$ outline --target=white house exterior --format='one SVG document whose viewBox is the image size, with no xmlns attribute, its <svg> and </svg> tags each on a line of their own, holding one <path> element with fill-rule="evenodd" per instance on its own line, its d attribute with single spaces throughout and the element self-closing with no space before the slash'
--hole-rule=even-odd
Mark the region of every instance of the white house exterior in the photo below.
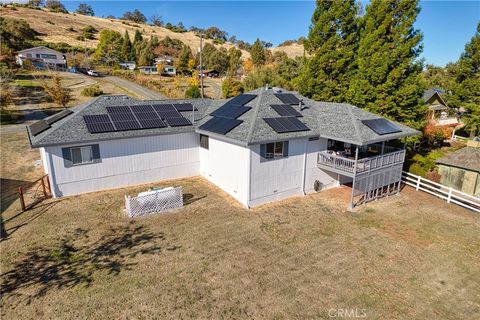
<svg viewBox="0 0 480 320">
<path fill-rule="evenodd" d="M 278 100 L 278 90 L 260 88 L 245 95 L 233 99 L 218 101 L 197 99 L 183 100 L 139 101 L 123 96 L 100 97 L 85 105 L 76 108 L 75 112 L 52 116 L 27 127 L 32 146 L 39 148 L 45 170 L 49 177 L 54 196 L 59 197 L 159 181 L 200 175 L 220 188 L 247 208 L 293 196 L 300 196 L 354 181 L 355 196 L 369 192 L 364 185 L 371 185 L 377 189 L 392 185 L 400 180 L 392 180 L 403 162 L 404 152 L 391 150 L 382 142 L 417 134 L 414 130 L 400 124 L 395 124 L 396 132 L 379 135 L 361 123 L 380 117 L 345 104 L 320 103 L 304 98 L 302 107 L 290 105 L 298 111 L 297 116 L 306 127 L 301 131 L 281 132 L 268 124 L 269 118 L 282 119 L 272 107 L 283 102 Z M 115 123 L 115 112 L 132 111 L 137 122 L 152 110 L 168 125 L 157 128 L 128 130 L 120 129 L 125 123 Z M 97 117 L 104 117 L 108 123 L 112 118 L 113 126 L 108 130 L 103 128 L 98 132 L 86 123 Z M 173 106 L 186 125 L 180 125 L 163 113 L 165 108 Z M 216 128 L 210 125 L 216 121 L 235 124 L 234 128 L 226 128 L 224 124 Z M 352 151 L 354 145 L 356 157 L 341 156 L 342 152 Z M 376 154 L 372 152 L 373 146 L 379 146 Z M 335 153 L 342 145 L 345 150 Z M 239 114 L 230 114 L 236 110 L 241 110 Z M 375 183 L 371 183 L 370 177 L 375 178 Z M 119 117 L 124 122 L 125 114 Z M 366 154 L 363 159 L 358 154 Z"/>
<path fill-rule="evenodd" d="M 65 54 L 55 50 L 42 46 L 27 49 L 17 52 L 16 61 L 19 66 L 23 66 L 25 60 L 31 61 L 34 67 L 40 69 L 67 69 L 67 63 Z"/>
</svg>

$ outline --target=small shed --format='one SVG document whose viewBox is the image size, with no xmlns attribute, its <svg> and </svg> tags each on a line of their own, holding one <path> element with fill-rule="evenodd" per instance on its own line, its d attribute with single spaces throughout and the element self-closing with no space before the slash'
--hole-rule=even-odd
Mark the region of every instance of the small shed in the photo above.
<svg viewBox="0 0 480 320">
<path fill-rule="evenodd" d="M 468 146 L 446 155 L 436 161 L 441 178 L 440 182 L 444 185 L 461 191 L 471 195 L 480 196 L 480 149 L 472 146 Z"/>
</svg>

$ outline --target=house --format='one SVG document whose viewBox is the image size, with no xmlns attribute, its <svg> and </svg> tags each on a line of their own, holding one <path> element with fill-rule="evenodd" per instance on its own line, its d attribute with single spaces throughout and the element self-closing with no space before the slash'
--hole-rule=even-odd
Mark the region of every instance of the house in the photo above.
<svg viewBox="0 0 480 320">
<path fill-rule="evenodd" d="M 137 68 L 139 69 L 139 71 L 145 74 L 158 74 L 158 70 L 156 66 L 141 66 Z"/>
<path fill-rule="evenodd" d="M 445 92 L 443 90 L 436 88 L 432 88 L 425 91 L 423 95 L 423 99 L 428 108 L 427 111 L 427 120 L 437 126 L 446 126 L 455 127 L 459 125 L 460 123 L 459 117 L 457 115 L 455 110 L 449 108 L 442 96 Z"/>
<path fill-rule="evenodd" d="M 124 62 L 120 62 L 119 65 L 122 69 L 131 70 L 135 70 L 136 66 L 136 63 L 133 61 L 126 61 Z"/>
<path fill-rule="evenodd" d="M 200 74 L 199 72 L 199 76 L 200 78 L 203 74 L 203 77 L 218 78 L 220 74 L 219 71 L 218 71 L 214 69 L 210 69 L 208 70 L 203 70 Z"/>
<path fill-rule="evenodd" d="M 162 55 L 156 58 L 155 59 L 155 64 L 172 65 L 174 61 L 174 58 L 171 56 L 166 55 Z"/>
<path fill-rule="evenodd" d="M 454 152 L 449 153 L 436 161 L 439 173 L 441 177 L 440 183 L 471 195 L 480 196 L 480 147 L 478 143 L 474 141 L 469 141 L 465 147 Z"/>
<path fill-rule="evenodd" d="M 66 110 L 28 126 L 27 131 L 33 148 L 38 148 L 55 197 L 59 197 L 170 179 L 201 175 L 222 189 L 247 208 L 293 196 L 298 196 L 352 183 L 352 203 L 364 202 L 399 191 L 402 168 L 405 156 L 404 144 L 398 142 L 400 138 L 420 134 L 416 130 L 380 117 L 348 104 L 312 101 L 295 93 L 275 88 L 260 88 L 227 100 L 190 99 L 176 100 L 138 101 L 126 96 L 102 96 L 72 110 Z"/>
<path fill-rule="evenodd" d="M 167 76 L 175 76 L 176 74 L 176 69 L 175 67 L 170 65 L 167 65 L 163 67 L 162 75 Z"/>
<path fill-rule="evenodd" d="M 23 67 L 25 60 L 31 61 L 34 68 L 42 69 L 67 70 L 67 63 L 66 56 L 62 53 L 44 46 L 40 46 L 18 51 L 16 57 L 16 62 L 18 65 Z"/>
</svg>

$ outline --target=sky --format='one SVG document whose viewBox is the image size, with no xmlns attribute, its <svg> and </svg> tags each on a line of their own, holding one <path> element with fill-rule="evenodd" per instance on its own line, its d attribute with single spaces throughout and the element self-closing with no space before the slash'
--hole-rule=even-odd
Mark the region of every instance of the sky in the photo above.
<svg viewBox="0 0 480 320">
<path fill-rule="evenodd" d="M 80 2 L 88 3 L 93 7 L 96 16 L 106 16 L 111 15 L 119 17 L 126 11 L 132 11 L 137 8 L 148 18 L 155 14 L 161 16 L 165 22 L 177 23 L 181 22 L 187 27 L 194 26 L 203 28 L 211 26 L 216 26 L 239 39 L 252 43 L 258 38 L 270 42 L 275 46 L 285 40 L 296 39 L 301 36 L 307 36 L 311 17 L 315 7 L 315 1 L 140 1 L 120 1 L 62 1 L 69 11 L 74 11 Z M 441 66 L 457 60 L 464 49 L 465 44 L 470 41 L 475 32 L 477 24 L 480 20 L 480 0 L 474 1 L 420 1 L 421 11 L 414 26 L 422 31 L 424 48 L 421 57 L 425 59 L 426 63 Z M 362 2 L 364 6 L 369 2 Z"/>
</svg>

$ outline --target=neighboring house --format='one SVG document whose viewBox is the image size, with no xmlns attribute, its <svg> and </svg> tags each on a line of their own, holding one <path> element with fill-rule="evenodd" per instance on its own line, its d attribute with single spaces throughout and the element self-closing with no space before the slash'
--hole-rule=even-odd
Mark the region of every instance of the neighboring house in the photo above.
<svg viewBox="0 0 480 320">
<path fill-rule="evenodd" d="M 158 70 L 156 66 L 141 66 L 137 68 L 139 69 L 139 71 L 145 74 L 158 74 Z"/>
<path fill-rule="evenodd" d="M 480 196 L 480 147 L 472 141 L 472 143 L 461 149 L 451 153 L 449 153 L 436 161 L 441 178 L 440 182 L 444 185 L 461 191 L 465 193 L 477 196 Z"/>
<path fill-rule="evenodd" d="M 124 62 L 120 62 L 119 64 L 122 69 L 131 70 L 135 70 L 136 66 L 136 63 L 133 61 L 126 61 Z"/>
<path fill-rule="evenodd" d="M 449 108 L 442 96 L 445 92 L 443 90 L 436 88 L 432 88 L 425 91 L 423 97 L 424 103 L 428 106 L 427 115 L 427 120 L 432 123 L 438 126 L 450 126 L 454 127 L 458 126 L 460 122 L 455 110 Z"/>
<path fill-rule="evenodd" d="M 25 61 L 27 60 L 31 61 L 33 66 L 38 69 L 44 69 L 67 70 L 67 65 L 66 56 L 62 53 L 52 49 L 42 46 L 27 49 L 17 52 L 16 61 L 18 65 L 23 67 Z"/>
<path fill-rule="evenodd" d="M 163 55 L 156 58 L 155 59 L 155 64 L 161 64 L 168 65 L 172 65 L 174 61 L 174 58 L 171 56 L 165 55 Z"/>
<path fill-rule="evenodd" d="M 209 70 L 203 70 L 203 72 L 198 74 L 200 78 L 203 73 L 204 78 L 205 77 L 215 78 L 219 77 L 220 73 L 216 70 L 215 69 L 211 69 Z"/>
<path fill-rule="evenodd" d="M 211 100 L 205 99 L 140 101 L 124 96 L 101 96 L 84 105 L 75 108 L 75 112 L 64 111 L 28 126 L 28 133 L 32 147 L 40 149 L 44 168 L 49 177 L 54 196 L 58 197 L 190 176 L 201 175 L 225 191 L 248 208 L 269 202 L 353 183 L 353 201 L 366 201 L 398 192 L 405 152 L 402 146 L 398 149 L 387 145 L 405 137 L 420 134 L 416 130 L 380 117 L 348 104 L 317 102 L 279 89 L 261 88 L 228 100 Z"/>
<path fill-rule="evenodd" d="M 173 66 L 168 65 L 163 67 L 162 75 L 169 76 L 175 76 L 176 74 L 176 68 Z"/>
</svg>

